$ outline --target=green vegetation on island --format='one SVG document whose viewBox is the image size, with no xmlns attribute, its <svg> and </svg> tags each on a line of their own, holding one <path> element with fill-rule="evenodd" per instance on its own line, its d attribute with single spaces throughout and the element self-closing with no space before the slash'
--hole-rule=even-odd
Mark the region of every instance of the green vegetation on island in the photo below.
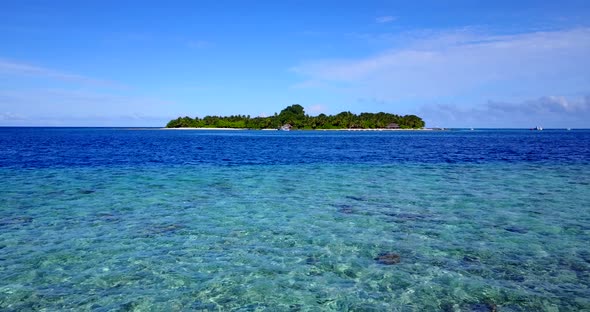
<svg viewBox="0 0 590 312">
<path fill-rule="evenodd" d="M 420 117 L 413 115 L 409 115 L 401 116 L 393 114 L 380 112 L 378 113 L 362 113 L 358 115 L 348 112 L 342 112 L 336 115 L 329 115 L 321 114 L 317 116 L 310 116 L 305 114 L 304 108 L 301 105 L 295 104 L 285 108 L 278 114 L 268 117 L 254 117 L 239 115 L 223 117 L 219 116 L 206 116 L 202 118 L 197 117 L 191 118 L 187 116 L 178 118 L 170 121 L 165 127 L 170 128 L 231 128 L 254 129 L 277 129 L 288 123 L 292 129 L 382 129 L 390 128 L 411 129 L 423 128 L 426 125 Z"/>
</svg>

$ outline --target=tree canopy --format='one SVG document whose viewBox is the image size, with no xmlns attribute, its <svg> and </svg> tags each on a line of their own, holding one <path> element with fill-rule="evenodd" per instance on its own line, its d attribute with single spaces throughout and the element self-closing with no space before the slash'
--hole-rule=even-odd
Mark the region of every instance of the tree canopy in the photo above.
<svg viewBox="0 0 590 312">
<path fill-rule="evenodd" d="M 421 118 L 415 115 L 408 115 L 402 116 L 383 112 L 375 113 L 362 113 L 358 115 L 348 112 L 342 112 L 336 115 L 329 115 L 321 114 L 317 116 L 312 116 L 306 115 L 303 107 L 298 104 L 294 104 L 285 108 L 278 114 L 268 117 L 256 117 L 252 118 L 246 115 L 216 116 L 206 116 L 202 118 L 197 117 L 193 118 L 187 116 L 178 118 L 170 121 L 165 127 L 170 128 L 190 127 L 209 128 L 235 128 L 258 129 L 277 129 L 286 124 L 290 124 L 293 129 L 379 129 L 387 128 L 390 124 L 394 123 L 403 129 L 413 129 L 422 128 L 426 125 Z"/>
</svg>

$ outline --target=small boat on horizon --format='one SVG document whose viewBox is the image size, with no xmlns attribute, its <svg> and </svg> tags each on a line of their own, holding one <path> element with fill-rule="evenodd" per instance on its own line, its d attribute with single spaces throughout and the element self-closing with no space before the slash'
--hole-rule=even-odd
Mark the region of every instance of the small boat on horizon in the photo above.
<svg viewBox="0 0 590 312">
<path fill-rule="evenodd" d="M 530 129 L 532 130 L 541 131 L 544 129 L 540 126 L 535 126 L 537 127 Z"/>
</svg>

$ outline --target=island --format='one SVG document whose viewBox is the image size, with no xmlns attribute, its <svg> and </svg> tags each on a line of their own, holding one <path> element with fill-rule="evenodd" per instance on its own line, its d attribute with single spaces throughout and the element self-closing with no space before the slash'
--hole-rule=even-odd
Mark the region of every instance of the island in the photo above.
<svg viewBox="0 0 590 312">
<path fill-rule="evenodd" d="M 294 104 L 283 109 L 280 113 L 267 117 L 256 117 L 252 118 L 246 115 L 235 115 L 223 117 L 219 116 L 206 116 L 202 118 L 197 117 L 193 118 L 186 116 L 169 121 L 165 128 L 199 128 L 256 129 L 278 129 L 289 130 L 293 129 L 312 130 L 362 129 L 422 129 L 425 125 L 424 121 L 419 117 L 415 115 L 406 115 L 402 116 L 383 112 L 375 113 L 362 113 L 358 115 L 350 112 L 342 112 L 336 115 L 330 115 L 320 114 L 317 116 L 310 116 L 306 114 L 303 107 L 298 104 Z"/>
</svg>

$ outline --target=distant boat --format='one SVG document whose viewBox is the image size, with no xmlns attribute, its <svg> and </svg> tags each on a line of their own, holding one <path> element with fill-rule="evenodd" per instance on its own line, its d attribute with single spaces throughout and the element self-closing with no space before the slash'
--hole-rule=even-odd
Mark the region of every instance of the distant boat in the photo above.
<svg viewBox="0 0 590 312">
<path fill-rule="evenodd" d="M 280 131 L 290 131 L 292 127 L 291 125 L 287 123 L 287 124 L 284 125 L 279 128 Z"/>
<path fill-rule="evenodd" d="M 470 128 L 470 131 L 473 131 L 474 129 L 475 128 Z"/>
<path fill-rule="evenodd" d="M 572 130 L 570 129 L 572 128 L 567 128 L 568 131 Z"/>
<path fill-rule="evenodd" d="M 540 126 L 535 126 L 537 127 L 530 129 L 532 130 L 541 131 L 544 129 Z"/>
</svg>

